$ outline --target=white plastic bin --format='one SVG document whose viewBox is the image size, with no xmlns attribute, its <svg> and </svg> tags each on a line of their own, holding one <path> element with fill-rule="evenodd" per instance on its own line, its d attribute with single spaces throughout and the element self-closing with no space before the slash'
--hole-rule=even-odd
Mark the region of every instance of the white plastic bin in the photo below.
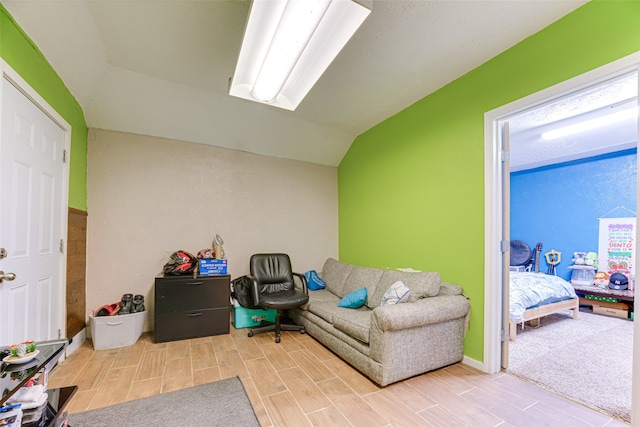
<svg viewBox="0 0 640 427">
<path fill-rule="evenodd" d="M 123 315 L 90 317 L 90 330 L 94 349 L 98 350 L 129 346 L 135 344 L 142 333 L 148 312 L 146 311 Z"/>
<path fill-rule="evenodd" d="M 578 266 L 570 266 L 567 268 L 572 270 L 571 280 L 570 280 L 573 285 L 581 286 L 585 286 L 594 285 L 595 268 L 588 266 L 576 265 Z"/>
</svg>

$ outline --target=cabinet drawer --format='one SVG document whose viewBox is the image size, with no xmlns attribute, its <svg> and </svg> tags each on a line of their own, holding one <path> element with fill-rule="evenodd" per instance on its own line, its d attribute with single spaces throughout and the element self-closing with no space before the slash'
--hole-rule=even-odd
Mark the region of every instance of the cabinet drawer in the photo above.
<svg viewBox="0 0 640 427">
<path fill-rule="evenodd" d="M 157 278 L 155 286 L 155 313 L 162 313 L 181 312 L 183 311 L 227 307 L 229 304 L 229 281 L 224 277 L 219 278 Z"/>
<path fill-rule="evenodd" d="M 184 312 L 157 314 L 154 322 L 154 343 L 179 340 L 229 333 L 229 307 L 204 310 L 196 310 Z"/>
</svg>

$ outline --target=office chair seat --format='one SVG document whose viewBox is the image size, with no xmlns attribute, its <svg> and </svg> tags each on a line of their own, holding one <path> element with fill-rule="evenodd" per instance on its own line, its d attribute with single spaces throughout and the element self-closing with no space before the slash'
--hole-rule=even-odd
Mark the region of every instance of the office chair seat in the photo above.
<svg viewBox="0 0 640 427">
<path fill-rule="evenodd" d="M 266 293 L 261 295 L 259 304 L 262 308 L 269 309 L 283 310 L 298 307 L 307 303 L 309 299 L 309 295 L 301 291 L 296 290 L 291 292 Z"/>
</svg>

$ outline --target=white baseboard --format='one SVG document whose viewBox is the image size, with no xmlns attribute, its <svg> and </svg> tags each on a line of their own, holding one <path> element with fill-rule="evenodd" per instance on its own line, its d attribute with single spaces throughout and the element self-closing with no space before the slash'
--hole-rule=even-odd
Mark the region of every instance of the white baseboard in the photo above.
<svg viewBox="0 0 640 427">
<path fill-rule="evenodd" d="M 462 363 L 479 370 L 483 372 L 488 372 L 488 371 L 482 362 L 470 358 L 466 356 L 464 356 L 462 362 Z"/>
<path fill-rule="evenodd" d="M 87 337 L 87 328 L 85 327 L 77 334 L 72 338 L 72 342 L 67 346 L 65 353 L 66 357 L 70 355 L 76 350 L 86 341 Z"/>
</svg>

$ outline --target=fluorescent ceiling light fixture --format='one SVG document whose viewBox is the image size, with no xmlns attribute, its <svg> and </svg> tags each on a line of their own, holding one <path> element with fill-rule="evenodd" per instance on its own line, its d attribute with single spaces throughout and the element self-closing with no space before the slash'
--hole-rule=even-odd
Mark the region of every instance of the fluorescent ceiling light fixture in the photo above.
<svg viewBox="0 0 640 427">
<path fill-rule="evenodd" d="M 371 8 L 363 5 L 361 0 L 253 0 L 235 72 L 228 91 L 230 95 L 291 110 L 295 109 L 371 12 Z"/>
<path fill-rule="evenodd" d="M 551 131 L 542 133 L 541 138 L 545 140 L 550 140 L 559 138 L 579 133 L 619 122 L 637 117 L 638 113 L 638 106 L 630 109 L 625 110 L 610 114 L 600 117 L 575 124 Z"/>
</svg>

